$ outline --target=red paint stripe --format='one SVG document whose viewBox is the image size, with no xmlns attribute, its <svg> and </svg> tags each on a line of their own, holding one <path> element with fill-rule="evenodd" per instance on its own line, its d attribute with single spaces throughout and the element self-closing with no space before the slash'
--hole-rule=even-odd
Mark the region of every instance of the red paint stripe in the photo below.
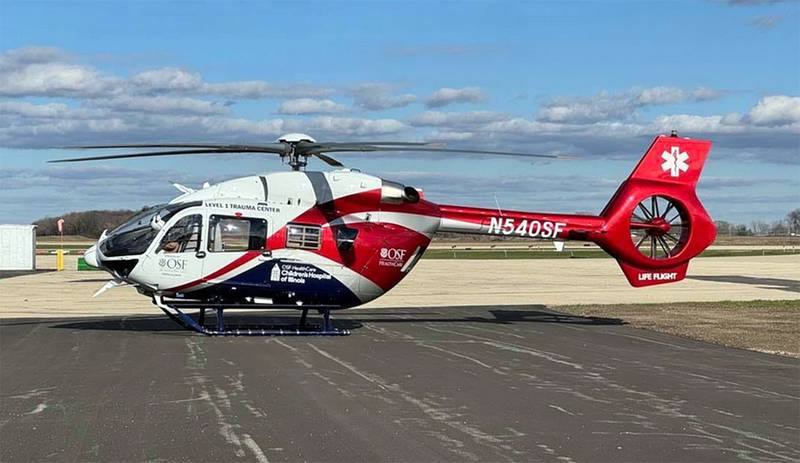
<svg viewBox="0 0 800 463">
<path fill-rule="evenodd" d="M 246 253 L 220 269 L 206 276 L 188 283 L 166 290 L 167 291 L 174 291 L 176 292 L 187 289 L 193 286 L 210 281 L 222 275 L 232 271 L 259 256 L 262 253 L 259 251 L 247 251 Z"/>
</svg>

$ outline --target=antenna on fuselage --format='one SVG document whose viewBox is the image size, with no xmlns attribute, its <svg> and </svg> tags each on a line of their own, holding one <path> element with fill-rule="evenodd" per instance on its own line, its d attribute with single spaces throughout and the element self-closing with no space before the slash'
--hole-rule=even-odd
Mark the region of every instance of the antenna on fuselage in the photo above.
<svg viewBox="0 0 800 463">
<path fill-rule="evenodd" d="M 494 198 L 498 212 L 500 217 L 503 217 L 503 213 L 500 207 L 498 199 L 496 193 L 494 194 Z"/>
</svg>

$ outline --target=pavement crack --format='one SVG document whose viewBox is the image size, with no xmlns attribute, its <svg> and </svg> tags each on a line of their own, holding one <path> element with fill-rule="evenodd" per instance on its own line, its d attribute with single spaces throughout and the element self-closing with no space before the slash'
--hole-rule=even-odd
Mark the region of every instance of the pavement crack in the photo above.
<svg viewBox="0 0 800 463">
<path fill-rule="evenodd" d="M 583 370 L 583 365 L 568 361 L 569 357 L 554 353 L 545 351 L 537 350 L 528 347 L 510 343 L 500 342 L 493 339 L 450 330 L 436 328 L 429 326 L 425 326 L 427 329 L 438 332 L 447 333 L 479 340 L 483 342 L 483 344 L 500 349 L 526 354 L 547 360 L 554 363 L 566 365 L 576 369 Z"/>
<path fill-rule="evenodd" d="M 434 350 L 453 356 L 463 359 L 478 365 L 500 375 L 508 376 L 508 373 L 500 370 L 477 359 L 464 354 L 459 353 L 451 350 L 428 344 L 421 341 L 417 341 L 416 344 L 417 346 Z"/>
<path fill-rule="evenodd" d="M 443 424 L 470 437 L 474 442 L 487 446 L 495 451 L 499 455 L 504 455 L 506 450 L 515 451 L 505 444 L 504 440 L 466 422 L 462 416 L 457 416 L 440 407 L 424 399 L 416 397 L 397 384 L 390 383 L 378 375 L 362 371 L 352 364 L 329 353 L 308 342 L 309 347 L 324 357 L 338 364 L 364 380 L 386 391 L 390 391 L 398 395 L 405 401 L 414 406 L 430 419 Z M 463 451 L 448 445 L 448 450 L 463 457 Z"/>
<path fill-rule="evenodd" d="M 236 432 L 242 427 L 238 424 L 234 424 L 223 409 L 233 416 L 232 405 L 227 391 L 219 387 L 213 386 L 210 378 L 201 372 L 207 365 L 207 358 L 205 352 L 194 337 L 186 338 L 186 342 L 189 352 L 187 365 L 190 370 L 202 370 L 196 372 L 188 377 L 191 386 L 200 392 L 198 398 L 191 401 L 198 400 L 205 404 L 215 415 L 218 432 L 228 444 L 234 446 L 234 454 L 241 459 L 246 456 L 245 448 L 249 451 L 259 463 L 268 463 L 268 459 L 262 450 L 249 434 Z M 214 394 L 209 393 L 212 386 L 214 390 Z M 241 381 L 237 376 L 236 380 Z"/>
</svg>

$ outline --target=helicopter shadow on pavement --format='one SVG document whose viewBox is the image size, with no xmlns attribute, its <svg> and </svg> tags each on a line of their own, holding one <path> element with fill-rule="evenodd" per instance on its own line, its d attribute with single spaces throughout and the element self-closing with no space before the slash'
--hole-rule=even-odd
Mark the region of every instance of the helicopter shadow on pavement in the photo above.
<svg viewBox="0 0 800 463">
<path fill-rule="evenodd" d="M 336 313 L 332 321 L 338 329 L 358 330 L 366 323 L 375 324 L 456 323 L 472 323 L 506 325 L 525 323 L 544 323 L 605 326 L 627 324 L 623 319 L 602 317 L 588 317 L 571 315 L 555 312 L 542 305 L 528 306 L 487 306 L 465 307 L 422 307 L 412 311 L 407 308 L 394 309 L 390 308 Z M 52 328 L 81 330 L 167 332 L 189 332 L 166 317 L 160 316 L 136 316 L 134 317 L 120 317 L 75 321 L 62 320 L 50 326 Z M 275 327 L 292 328 L 297 326 L 298 316 L 286 314 L 276 315 L 251 315 L 234 314 L 226 315 L 226 323 L 230 326 L 237 325 L 243 328 L 266 325 Z M 309 324 L 317 324 L 318 320 L 314 317 L 309 317 Z"/>
<path fill-rule="evenodd" d="M 532 323 L 548 323 L 590 325 L 622 325 L 627 323 L 620 318 L 588 317 L 565 314 L 551 310 L 544 306 L 526 306 L 505 306 L 501 309 L 491 306 L 442 307 L 426 308 L 430 310 L 443 310 L 439 312 L 412 312 L 411 316 L 399 313 L 390 308 L 380 312 L 362 312 L 356 311 L 346 315 L 354 318 L 363 316 L 362 322 L 377 323 L 451 323 L 455 322 L 462 323 L 467 322 L 497 324 Z M 474 316 L 463 313 L 467 311 L 487 312 L 490 316 Z M 386 318 L 371 318 L 374 316 L 383 316 Z M 439 315 L 433 317 L 423 315 Z"/>
<path fill-rule="evenodd" d="M 800 292 L 800 281 L 780 278 L 756 277 L 737 275 L 716 275 L 712 276 L 690 276 L 686 279 L 726 283 L 743 284 L 757 286 L 761 289 L 765 289 L 780 290 L 790 292 Z"/>
</svg>

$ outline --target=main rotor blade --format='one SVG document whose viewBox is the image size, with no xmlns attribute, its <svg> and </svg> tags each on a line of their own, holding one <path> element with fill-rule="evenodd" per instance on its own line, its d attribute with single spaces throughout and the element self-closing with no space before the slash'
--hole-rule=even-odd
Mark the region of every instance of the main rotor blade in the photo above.
<svg viewBox="0 0 800 463">
<path fill-rule="evenodd" d="M 313 156 L 315 156 L 324 162 L 331 166 L 336 167 L 345 167 L 342 163 L 335 159 L 331 157 L 324 154 L 318 153 L 313 153 Z"/>
<path fill-rule="evenodd" d="M 420 147 L 429 146 L 433 147 L 442 145 L 434 144 L 410 142 L 377 142 L 363 143 L 359 142 L 323 143 L 300 142 L 295 147 L 295 152 L 302 155 L 310 155 L 327 152 L 356 152 L 375 151 L 403 147 Z"/>
<path fill-rule="evenodd" d="M 51 163 L 78 162 L 85 161 L 105 160 L 114 159 L 135 158 L 144 157 L 167 156 L 180 155 L 203 154 L 226 153 L 252 152 L 267 153 L 272 153 L 283 154 L 283 151 L 278 152 L 274 151 L 260 150 L 259 151 L 253 150 L 244 151 L 237 149 L 194 149 L 192 150 L 158 151 L 154 152 L 133 153 L 114 155 L 110 155 L 89 157 L 73 158 L 54 160 L 47 161 Z"/>
<path fill-rule="evenodd" d="M 335 167 L 344 167 L 341 162 L 322 153 L 349 152 L 376 152 L 383 151 L 406 152 L 434 152 L 496 155 L 534 158 L 567 159 L 572 157 L 561 155 L 537 154 L 501 151 L 451 148 L 443 148 L 444 144 L 420 142 L 349 142 L 321 143 L 302 141 L 295 144 L 277 143 L 262 145 L 245 145 L 198 143 L 156 143 L 89 145 L 63 147 L 63 149 L 108 149 L 131 148 L 185 148 L 172 150 L 87 157 L 62 159 L 47 161 L 53 163 L 89 161 L 164 156 L 202 154 L 237 153 L 271 153 L 283 156 L 289 155 L 293 152 L 300 156 L 315 156 L 324 162 Z"/>
<path fill-rule="evenodd" d="M 398 147 L 363 145 L 355 145 L 348 147 L 336 147 L 315 149 L 313 152 L 365 152 L 388 151 L 429 152 L 444 152 L 451 153 L 480 154 L 525 157 L 560 159 L 565 159 L 570 158 L 567 156 L 523 153 L 499 151 L 460 149 L 455 148 L 417 147 Z"/>
<path fill-rule="evenodd" d="M 234 150 L 244 152 L 250 151 L 259 152 L 269 152 L 282 153 L 286 151 L 286 144 L 278 143 L 263 145 L 220 144 L 202 143 L 146 143 L 142 144 L 121 144 L 99 145 L 90 145 L 70 146 L 58 147 L 61 149 L 107 149 L 130 148 L 192 148 L 223 149 L 234 151 Z"/>
<path fill-rule="evenodd" d="M 405 142 L 383 141 L 384 142 L 376 141 L 367 141 L 363 142 L 345 142 L 323 143 L 314 143 L 315 145 L 327 147 L 339 147 L 362 146 L 424 146 L 435 145 L 438 143 L 424 142 Z"/>
</svg>

